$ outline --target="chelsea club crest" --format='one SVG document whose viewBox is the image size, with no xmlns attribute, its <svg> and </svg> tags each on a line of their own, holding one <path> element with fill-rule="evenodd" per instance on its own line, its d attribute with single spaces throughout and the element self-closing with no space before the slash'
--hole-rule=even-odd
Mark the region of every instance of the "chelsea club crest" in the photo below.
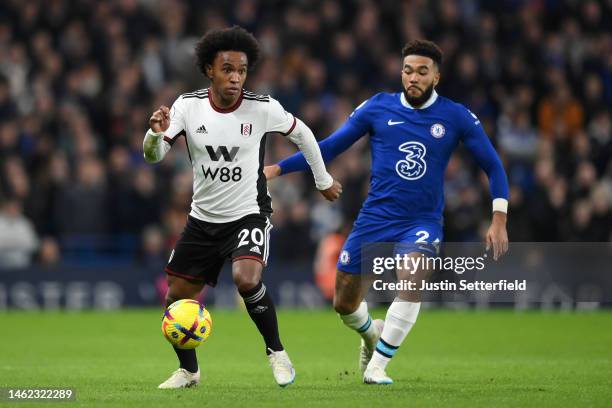
<svg viewBox="0 0 612 408">
<path fill-rule="evenodd" d="M 431 126 L 430 131 L 431 135 L 436 138 L 441 138 L 444 136 L 445 132 L 445 128 L 442 124 L 438 123 L 436 123 Z"/>
<path fill-rule="evenodd" d="M 348 265 L 350 262 L 350 255 L 348 251 L 344 250 L 343 250 L 340 255 L 340 263 L 344 265 Z"/>
</svg>

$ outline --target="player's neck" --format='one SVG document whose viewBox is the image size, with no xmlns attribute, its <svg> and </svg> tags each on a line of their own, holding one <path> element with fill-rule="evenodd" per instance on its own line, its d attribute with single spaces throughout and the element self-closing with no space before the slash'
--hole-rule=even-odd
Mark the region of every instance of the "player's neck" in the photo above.
<svg viewBox="0 0 612 408">
<path fill-rule="evenodd" d="M 438 95 L 434 88 L 431 95 L 422 105 L 418 106 L 414 106 L 409 103 L 405 95 L 405 91 L 401 93 L 401 104 L 410 109 L 424 109 L 434 104 L 438 97 Z"/>
<path fill-rule="evenodd" d="M 234 108 L 241 98 L 243 93 L 240 93 L 234 97 L 229 99 L 223 97 L 221 93 L 213 86 L 211 86 L 209 92 L 209 96 L 211 100 L 213 107 L 221 110 L 225 110 Z"/>
</svg>

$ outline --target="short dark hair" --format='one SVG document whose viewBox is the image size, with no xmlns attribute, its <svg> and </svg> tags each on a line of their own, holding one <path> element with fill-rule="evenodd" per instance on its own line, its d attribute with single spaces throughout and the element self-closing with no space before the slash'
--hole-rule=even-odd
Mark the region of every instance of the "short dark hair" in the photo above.
<svg viewBox="0 0 612 408">
<path fill-rule="evenodd" d="M 229 28 L 211 30 L 204 35 L 197 43 L 195 47 L 195 53 L 197 61 L 197 65 L 201 72 L 206 76 L 206 65 L 212 65 L 216 56 L 219 51 L 238 51 L 243 52 L 247 55 L 249 69 L 253 67 L 257 63 L 260 54 L 259 45 L 257 41 L 253 35 L 241 27 L 237 26 Z"/>
<path fill-rule="evenodd" d="M 441 50 L 434 42 L 426 40 L 413 40 L 406 44 L 402 50 L 402 59 L 409 55 L 416 55 L 423 56 L 431 58 L 438 67 L 438 68 L 442 65 L 443 59 L 443 54 Z"/>
</svg>

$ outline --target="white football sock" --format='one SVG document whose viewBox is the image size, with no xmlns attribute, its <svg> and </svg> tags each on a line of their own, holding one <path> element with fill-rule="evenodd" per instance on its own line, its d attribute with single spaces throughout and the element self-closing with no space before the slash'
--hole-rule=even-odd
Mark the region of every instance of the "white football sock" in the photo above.
<svg viewBox="0 0 612 408">
<path fill-rule="evenodd" d="M 390 306 L 387 312 L 383 332 L 376 346 L 376 349 L 368 366 L 377 366 L 384 369 L 399 347 L 415 323 L 420 309 L 421 303 L 409 302 L 396 298 Z"/>
<path fill-rule="evenodd" d="M 374 325 L 372 325 L 372 319 L 368 312 L 367 302 L 363 301 L 355 312 L 346 315 L 338 314 L 346 326 L 358 332 L 364 340 L 370 349 L 373 348 L 376 337 L 376 330 Z"/>
</svg>

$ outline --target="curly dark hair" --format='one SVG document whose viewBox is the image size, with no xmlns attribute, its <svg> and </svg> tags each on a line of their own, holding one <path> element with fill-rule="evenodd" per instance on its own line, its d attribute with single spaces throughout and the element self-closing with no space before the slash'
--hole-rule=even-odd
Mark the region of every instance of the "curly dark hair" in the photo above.
<svg viewBox="0 0 612 408">
<path fill-rule="evenodd" d="M 259 44 L 253 35 L 241 27 L 237 26 L 209 31 L 198 41 L 195 47 L 195 53 L 197 61 L 197 65 L 201 72 L 206 76 L 206 65 L 212 65 L 216 56 L 219 51 L 237 51 L 244 52 L 247 57 L 249 70 L 255 66 L 260 56 Z"/>
<path fill-rule="evenodd" d="M 443 54 L 440 48 L 433 42 L 426 40 L 413 40 L 405 45 L 402 51 L 402 59 L 409 55 L 415 55 L 424 56 L 432 59 L 438 68 L 442 65 L 443 59 Z"/>
</svg>

